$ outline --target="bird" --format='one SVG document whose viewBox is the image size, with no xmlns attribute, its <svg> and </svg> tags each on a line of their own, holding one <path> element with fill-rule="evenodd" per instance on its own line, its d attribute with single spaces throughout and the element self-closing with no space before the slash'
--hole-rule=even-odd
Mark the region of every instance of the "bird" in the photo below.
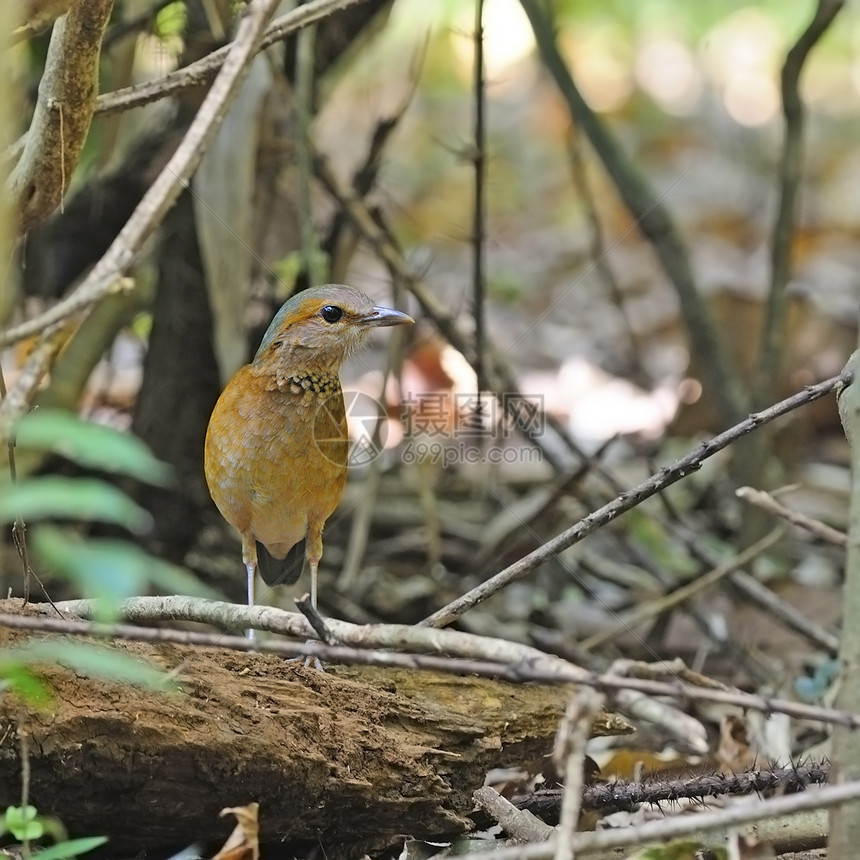
<svg viewBox="0 0 860 860">
<path fill-rule="evenodd" d="M 342 363 L 365 345 L 373 329 L 415 323 L 411 316 L 391 308 L 375 306 L 367 295 L 347 285 L 332 284 L 300 291 L 283 304 L 269 326 L 251 363 L 240 368 L 225 387 L 211 413 L 205 438 L 204 473 L 212 499 L 226 521 L 240 533 L 246 575 L 248 606 L 254 606 L 254 581 L 257 570 L 268 585 L 296 582 L 307 559 L 310 570 L 312 607 L 317 608 L 317 570 L 323 552 L 322 529 L 339 502 L 346 481 L 348 441 L 344 401 L 339 374 Z"/>
</svg>

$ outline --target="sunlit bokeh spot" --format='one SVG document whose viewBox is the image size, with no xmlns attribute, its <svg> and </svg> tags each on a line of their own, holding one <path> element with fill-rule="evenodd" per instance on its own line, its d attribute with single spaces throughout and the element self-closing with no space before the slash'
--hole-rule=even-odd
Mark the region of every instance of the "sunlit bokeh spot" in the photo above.
<svg viewBox="0 0 860 860">
<path fill-rule="evenodd" d="M 620 27 L 611 23 L 582 28 L 570 27 L 559 35 L 561 49 L 572 69 L 575 81 L 593 109 L 604 112 L 620 109 L 627 101 L 633 92 L 632 70 L 630 66 L 631 47 L 628 37 Z"/>
<path fill-rule="evenodd" d="M 734 120 L 746 126 L 758 126 L 770 121 L 779 112 L 780 102 L 777 82 L 784 48 L 780 34 L 775 24 L 763 11 L 753 8 L 745 8 L 736 12 L 713 28 L 705 38 L 702 48 L 703 62 L 714 84 L 721 93 L 725 109 Z"/>
<path fill-rule="evenodd" d="M 534 39 L 529 22 L 518 0 L 486 0 L 483 11 L 484 59 L 487 78 L 499 79 L 517 63 L 530 54 L 534 46 Z M 468 3 L 457 19 L 457 28 L 462 37 L 454 40 L 454 48 L 462 72 L 471 75 L 474 59 L 474 43 L 470 35 L 474 32 L 474 12 Z"/>
<path fill-rule="evenodd" d="M 635 77 L 641 88 L 657 101 L 663 109 L 672 114 L 685 115 L 695 110 L 702 91 L 701 72 L 692 53 L 688 47 L 676 39 L 657 36 L 645 39 L 641 44 L 635 62 Z"/>
</svg>

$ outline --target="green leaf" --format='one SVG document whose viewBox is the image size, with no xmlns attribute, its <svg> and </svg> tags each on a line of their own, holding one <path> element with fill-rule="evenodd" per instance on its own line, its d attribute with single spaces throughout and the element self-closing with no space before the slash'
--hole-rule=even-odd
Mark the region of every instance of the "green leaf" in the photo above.
<svg viewBox="0 0 860 860">
<path fill-rule="evenodd" d="M 15 440 L 18 447 L 51 451 L 83 465 L 105 471 L 128 475 L 152 484 L 165 485 L 170 483 L 171 469 L 156 458 L 138 437 L 82 419 L 70 412 L 60 410 L 40 409 L 24 415 L 16 425 Z"/>
<path fill-rule="evenodd" d="M 0 690 L 5 689 L 16 693 L 25 703 L 34 707 L 44 707 L 52 702 L 51 690 L 38 675 L 33 672 L 29 667 L 16 664 L 3 665 L 1 656 L 0 659 Z"/>
<path fill-rule="evenodd" d="M 84 837 L 61 842 L 40 851 L 32 856 L 42 860 L 64 860 L 93 850 L 105 844 L 109 839 L 105 835 L 95 837 Z"/>
<path fill-rule="evenodd" d="M 56 476 L 46 476 L 26 480 L 14 485 L 4 484 L 0 496 L 0 522 L 12 523 L 19 517 L 25 520 L 35 520 L 53 517 L 86 521 L 95 520 L 121 525 L 136 533 L 144 532 L 152 525 L 151 515 L 119 490 L 101 480 L 85 478 L 68 478 Z"/>
<path fill-rule="evenodd" d="M 120 651 L 101 645 L 57 639 L 47 639 L 0 651 L 0 675 L 10 666 L 28 666 L 47 663 L 61 665 L 79 674 L 150 689 L 163 690 L 175 689 L 176 683 L 172 678 L 142 660 Z"/>
<path fill-rule="evenodd" d="M 97 617 L 102 621 L 116 618 L 119 604 L 122 600 L 146 592 L 151 583 L 170 593 L 184 593 L 189 595 L 219 599 L 221 595 L 206 586 L 184 569 L 153 557 L 134 544 L 125 541 L 110 539 L 92 539 L 84 541 L 77 535 L 55 527 L 43 524 L 33 530 L 31 540 L 34 552 L 44 564 L 76 583 L 81 593 L 98 600 Z"/>
<path fill-rule="evenodd" d="M 44 829 L 37 819 L 37 811 L 34 806 L 29 805 L 22 807 L 8 806 L 5 813 L 4 820 L 5 829 L 20 841 L 39 839 L 44 833 Z"/>
</svg>

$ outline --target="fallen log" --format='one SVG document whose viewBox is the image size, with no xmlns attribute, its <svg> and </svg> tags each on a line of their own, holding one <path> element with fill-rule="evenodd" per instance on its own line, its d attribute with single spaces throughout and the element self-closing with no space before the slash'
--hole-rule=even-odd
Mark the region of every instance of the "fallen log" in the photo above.
<svg viewBox="0 0 860 860">
<path fill-rule="evenodd" d="M 260 843 L 322 844 L 328 856 L 351 856 L 394 843 L 400 834 L 433 839 L 467 830 L 473 791 L 481 785 L 489 768 L 522 765 L 547 754 L 572 687 L 568 685 L 519 684 L 431 672 L 331 666 L 324 672 L 273 656 L 167 644 L 117 643 L 118 648 L 174 675 L 181 691 L 169 694 L 111 683 L 48 665 L 39 670 L 53 691 L 53 703 L 43 711 L 7 695 L 0 700 L 0 805 L 17 805 L 21 797 L 21 733 L 26 734 L 30 775 L 29 796 L 39 812 L 57 816 L 74 835 L 109 835 L 112 851 L 152 849 L 224 838 L 233 825 L 217 815 L 222 808 L 260 802 Z M 605 712 L 594 721 L 594 734 L 615 734 L 627 730 L 626 722 Z M 0 629 L 0 648 L 26 640 L 25 634 Z M 9 611 L 15 602 L 2 601 L 2 611 Z"/>
</svg>

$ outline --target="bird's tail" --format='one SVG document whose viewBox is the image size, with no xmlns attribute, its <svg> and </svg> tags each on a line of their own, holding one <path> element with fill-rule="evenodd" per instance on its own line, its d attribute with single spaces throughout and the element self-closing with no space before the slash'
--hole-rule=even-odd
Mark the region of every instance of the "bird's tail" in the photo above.
<svg viewBox="0 0 860 860">
<path fill-rule="evenodd" d="M 259 572 L 264 582 L 270 586 L 295 583 L 301 575 L 305 558 L 306 542 L 304 538 L 291 548 L 283 559 L 277 559 L 271 555 L 265 546 L 261 542 L 256 542 L 258 566 Z"/>
</svg>

